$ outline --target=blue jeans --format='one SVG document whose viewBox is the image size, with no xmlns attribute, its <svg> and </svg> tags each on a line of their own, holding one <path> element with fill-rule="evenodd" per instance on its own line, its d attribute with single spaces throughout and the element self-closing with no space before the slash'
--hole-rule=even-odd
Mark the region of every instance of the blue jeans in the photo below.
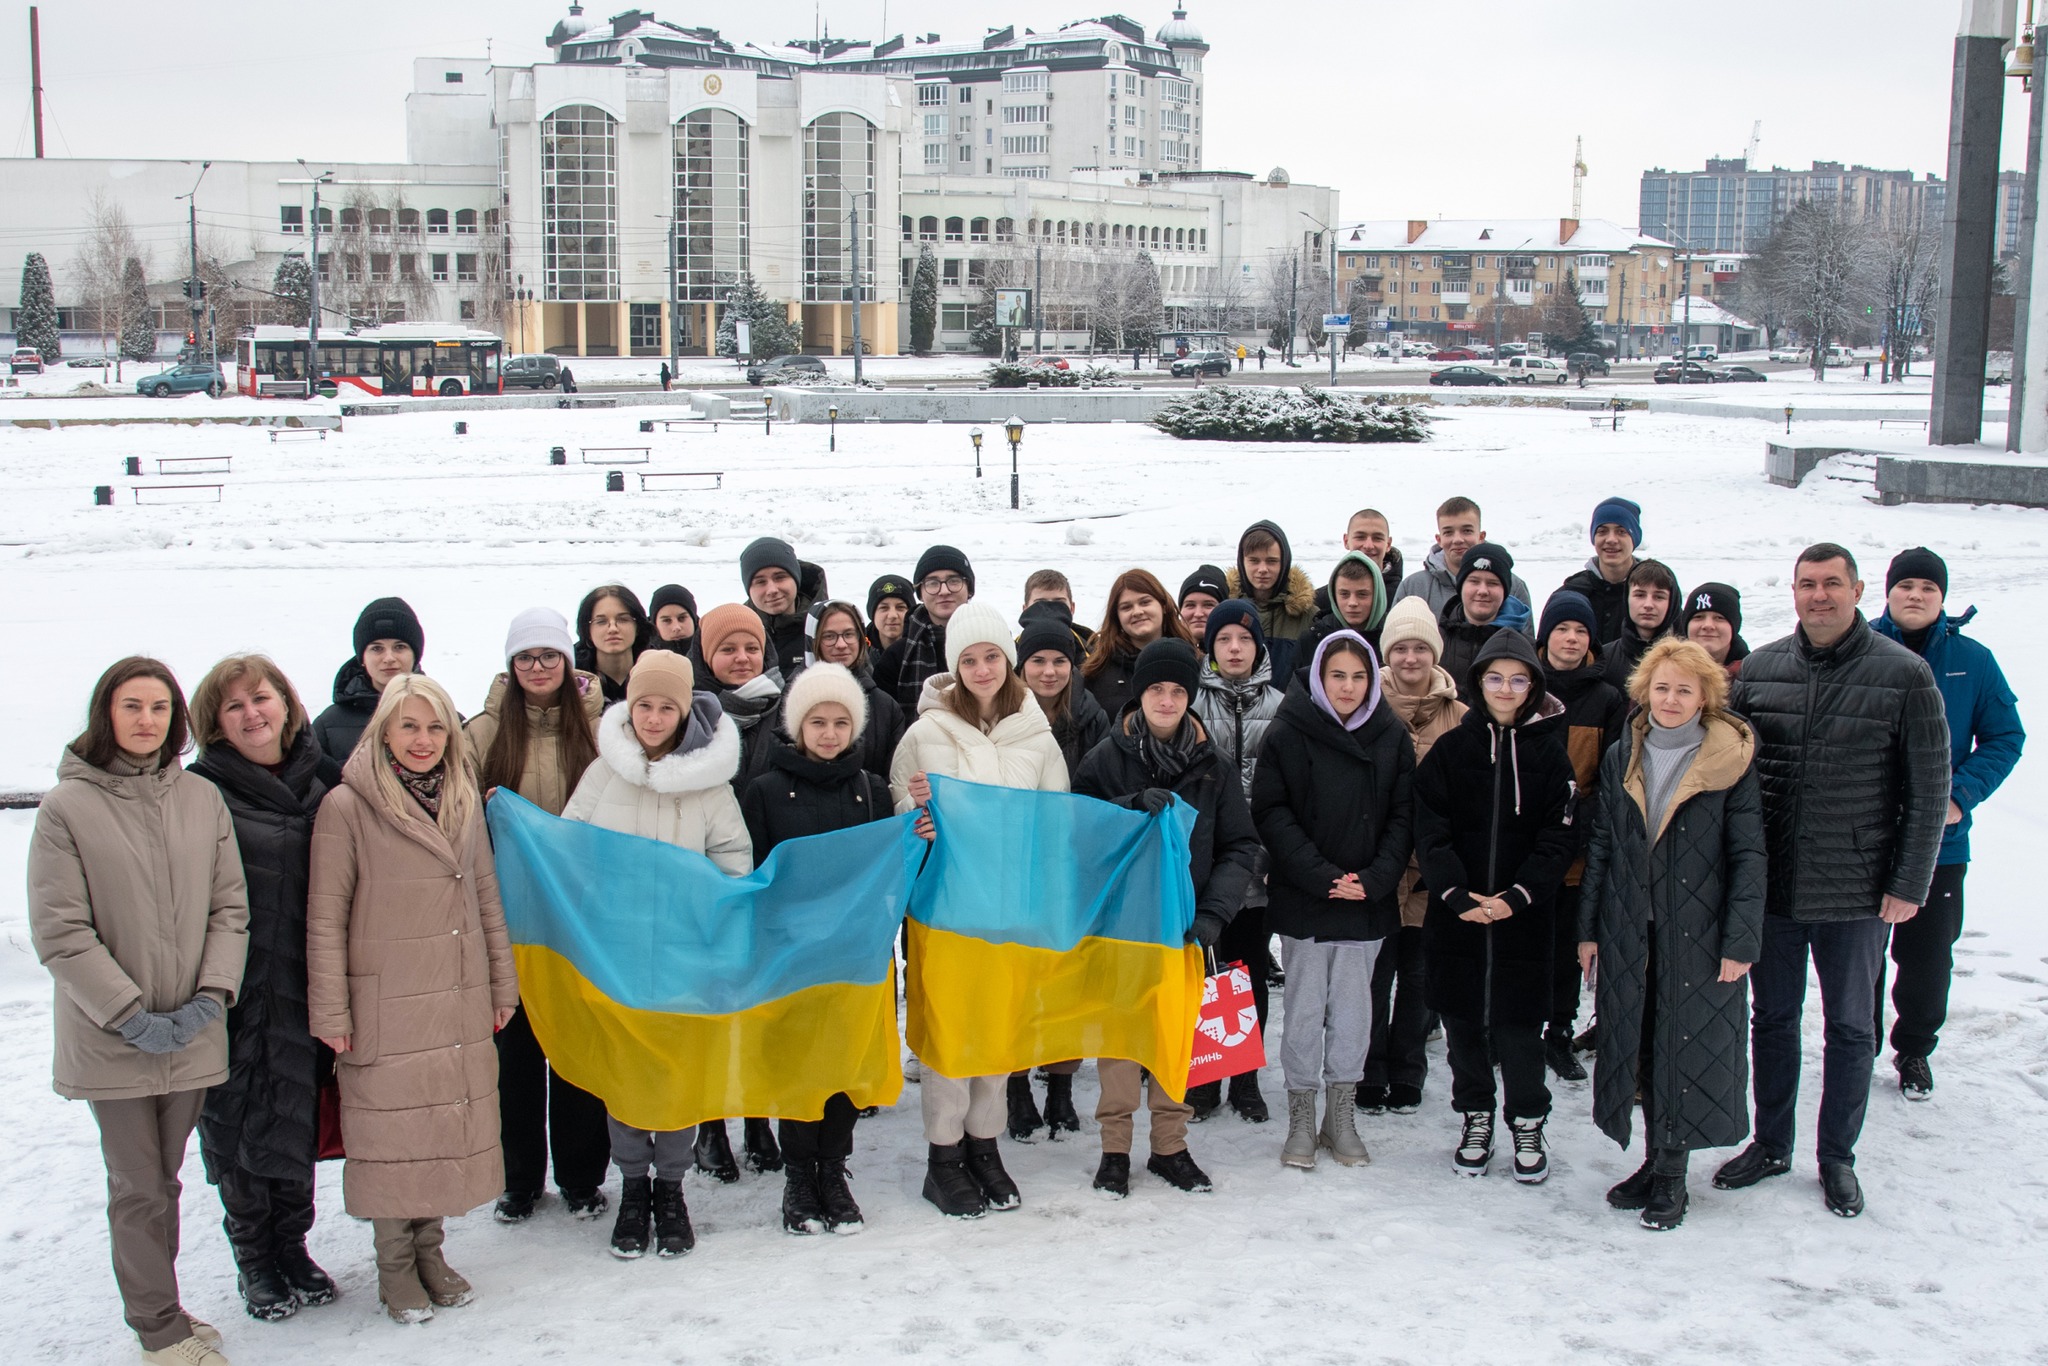
<svg viewBox="0 0 2048 1366">
<path fill-rule="evenodd" d="M 1756 1141 L 1775 1156 L 1789 1158 L 1793 1149 L 1801 1057 L 1800 1025 L 1807 990 L 1809 957 L 1820 982 L 1824 1023 L 1823 1081 L 1816 1152 L 1820 1163 L 1851 1163 L 1867 1107 L 1877 1043 L 1874 1021 L 1877 977 L 1891 928 L 1876 917 L 1846 922 L 1800 922 L 1774 915 L 1765 917 L 1761 955 L 1752 972 L 1752 1046 Z"/>
</svg>

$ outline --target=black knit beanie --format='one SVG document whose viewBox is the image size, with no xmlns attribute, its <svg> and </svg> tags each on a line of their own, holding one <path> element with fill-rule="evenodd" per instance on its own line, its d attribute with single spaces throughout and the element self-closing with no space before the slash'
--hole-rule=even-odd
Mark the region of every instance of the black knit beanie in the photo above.
<svg viewBox="0 0 2048 1366">
<path fill-rule="evenodd" d="M 353 635 L 355 655 L 359 660 L 372 641 L 387 639 L 400 639 L 412 648 L 416 664 L 424 656 L 424 632 L 415 613 L 401 597 L 387 597 L 373 601 L 365 607 L 356 622 Z"/>
<path fill-rule="evenodd" d="M 1949 586 L 1948 571 L 1945 561 L 1930 549 L 1921 545 L 1901 552 L 1891 561 L 1886 574 L 1885 587 L 1887 595 L 1902 580 L 1910 578 L 1926 579 L 1937 584 L 1945 599 Z"/>
<path fill-rule="evenodd" d="M 969 596 L 975 592 L 975 578 L 971 564 L 963 551 L 948 545 L 935 545 L 928 548 L 920 557 L 914 570 L 913 583 L 918 586 L 935 573 L 950 571 L 960 575 L 966 580 Z"/>
</svg>

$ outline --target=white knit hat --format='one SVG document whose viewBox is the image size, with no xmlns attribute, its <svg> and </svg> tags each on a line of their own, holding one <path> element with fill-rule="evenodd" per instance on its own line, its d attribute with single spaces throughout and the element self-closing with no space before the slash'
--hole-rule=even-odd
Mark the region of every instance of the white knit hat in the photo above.
<svg viewBox="0 0 2048 1366">
<path fill-rule="evenodd" d="M 799 732 L 805 718 L 812 709 L 823 703 L 839 703 L 851 714 L 856 737 L 866 729 L 868 708 L 864 692 L 858 681 L 846 667 L 834 663 L 820 662 L 805 667 L 787 687 L 784 696 L 784 728 L 792 737 Z"/>
<path fill-rule="evenodd" d="M 959 656 L 968 646 L 985 643 L 998 645 L 1013 668 L 1016 664 L 1015 627 L 998 609 L 978 600 L 971 600 L 959 608 L 945 624 L 948 671 L 957 673 Z"/>
<path fill-rule="evenodd" d="M 574 641 L 566 620 L 558 611 L 544 607 L 533 607 L 520 612 L 512 621 L 505 641 L 504 656 L 507 660 L 526 650 L 553 650 L 566 656 L 573 655 Z"/>
<path fill-rule="evenodd" d="M 1430 611 L 1427 600 L 1421 597 L 1409 597 L 1398 602 L 1389 610 L 1381 628 L 1381 650 L 1383 658 L 1399 642 L 1414 640 L 1426 644 L 1439 663 L 1443 655 L 1443 643 L 1435 615 Z"/>
</svg>

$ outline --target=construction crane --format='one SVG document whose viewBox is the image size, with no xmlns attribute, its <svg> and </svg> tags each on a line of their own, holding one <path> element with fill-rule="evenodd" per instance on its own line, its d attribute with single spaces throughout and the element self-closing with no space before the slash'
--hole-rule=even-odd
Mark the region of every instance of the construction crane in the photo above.
<svg viewBox="0 0 2048 1366">
<path fill-rule="evenodd" d="M 1745 168 L 1751 170 L 1757 169 L 1756 161 L 1761 132 L 1761 119 L 1754 122 L 1751 136 L 1747 145 L 1745 156 Z"/>
<path fill-rule="evenodd" d="M 1574 220 L 1581 218 L 1583 187 L 1583 181 L 1589 170 L 1583 160 L 1583 139 L 1582 135 L 1575 138 L 1575 147 L 1572 186 L 1572 216 Z"/>
</svg>

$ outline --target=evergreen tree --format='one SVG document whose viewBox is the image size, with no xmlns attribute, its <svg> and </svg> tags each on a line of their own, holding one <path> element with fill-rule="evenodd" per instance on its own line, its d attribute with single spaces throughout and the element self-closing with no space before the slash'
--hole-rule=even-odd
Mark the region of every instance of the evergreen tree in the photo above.
<svg viewBox="0 0 2048 1366">
<path fill-rule="evenodd" d="M 971 343 L 978 354 L 991 357 L 1000 356 L 1004 331 L 996 325 L 996 289 L 1012 287 L 1014 280 L 1014 262 L 1005 256 L 986 259 L 984 277 L 975 306 Z"/>
<path fill-rule="evenodd" d="M 271 307 L 282 326 L 305 327 L 310 319 L 312 278 L 306 259 L 302 255 L 288 254 L 281 259 L 273 277 L 272 292 L 275 297 Z"/>
<path fill-rule="evenodd" d="M 48 364 L 62 357 L 57 314 L 49 269 L 42 253 L 29 253 L 25 259 L 16 318 L 17 346 L 36 349 Z"/>
<path fill-rule="evenodd" d="M 1141 347 L 1149 353 L 1157 349 L 1159 335 L 1164 323 L 1164 307 L 1158 269 L 1148 251 L 1140 250 L 1129 266 L 1131 281 L 1126 294 L 1126 311 L 1123 332 L 1124 348 Z"/>
<path fill-rule="evenodd" d="M 784 305 L 765 297 L 749 272 L 742 275 L 728 290 L 716 335 L 715 352 L 722 357 L 738 357 L 736 322 L 743 317 L 750 323 L 750 360 L 797 353 L 801 348 L 801 329 L 789 320 Z"/>
<path fill-rule="evenodd" d="M 910 323 L 910 349 L 913 355 L 924 356 L 931 352 L 938 322 L 938 263 L 932 247 L 927 243 L 921 247 L 909 297 Z"/>
<path fill-rule="evenodd" d="M 150 304 L 145 272 L 138 258 L 129 257 L 123 265 L 122 280 L 119 349 L 123 359 L 138 361 L 151 359 L 156 353 L 157 339 L 153 311 Z"/>
<path fill-rule="evenodd" d="M 1575 351 L 1596 351 L 1600 348 L 1576 278 L 1576 272 L 1568 270 L 1563 286 L 1545 302 L 1542 312 L 1545 349 L 1551 352 L 1569 354 Z"/>
</svg>

